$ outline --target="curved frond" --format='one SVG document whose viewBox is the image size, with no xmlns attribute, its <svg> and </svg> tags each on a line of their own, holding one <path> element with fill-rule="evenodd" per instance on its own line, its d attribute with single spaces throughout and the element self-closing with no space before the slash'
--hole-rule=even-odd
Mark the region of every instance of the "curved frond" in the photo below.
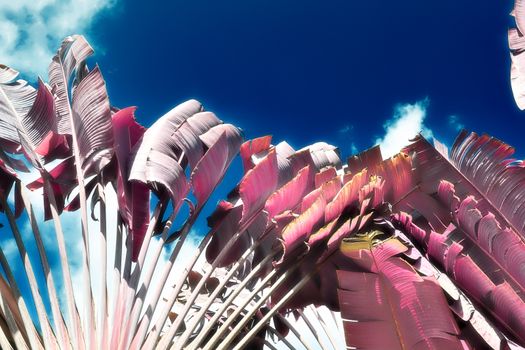
<svg viewBox="0 0 525 350">
<path fill-rule="evenodd" d="M 49 66 L 49 82 L 53 92 L 56 97 L 56 109 L 57 129 L 60 134 L 72 134 L 70 98 L 71 99 L 69 91 L 70 81 L 72 74 L 81 71 L 80 68 L 86 59 L 93 54 L 93 49 L 82 35 L 75 35 L 65 38 Z"/>
<path fill-rule="evenodd" d="M 397 255 L 408 249 L 395 238 L 373 245 L 370 236 L 360 238 L 350 239 L 342 242 L 341 251 L 360 268 L 355 271 L 338 270 L 338 294 L 345 331 L 347 346 L 360 348 L 391 349 L 425 349 L 432 348 L 463 349 L 459 336 L 459 331 L 440 287 L 433 279 L 419 276 L 411 266 Z"/>
<path fill-rule="evenodd" d="M 83 79 L 77 87 L 73 96 L 72 103 L 75 131 L 77 139 L 82 170 L 85 174 L 92 173 L 98 173 L 110 162 L 113 152 L 113 135 L 111 121 L 110 107 L 106 89 L 106 84 L 97 65 L 84 79 Z"/>
</svg>

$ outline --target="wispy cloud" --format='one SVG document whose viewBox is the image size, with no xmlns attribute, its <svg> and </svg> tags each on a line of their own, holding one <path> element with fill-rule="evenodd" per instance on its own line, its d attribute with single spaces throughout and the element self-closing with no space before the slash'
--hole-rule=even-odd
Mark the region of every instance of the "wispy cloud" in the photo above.
<svg viewBox="0 0 525 350">
<path fill-rule="evenodd" d="M 461 130 L 465 127 L 463 123 L 462 124 L 459 117 L 455 115 L 451 115 L 450 117 L 449 115 L 448 122 L 449 126 L 456 131 L 460 131 Z"/>
<path fill-rule="evenodd" d="M 421 132 L 426 137 L 432 137 L 432 131 L 423 124 L 426 116 L 429 100 L 427 99 L 411 104 L 402 104 L 395 107 L 393 118 L 388 119 L 384 124 L 385 136 L 375 139 L 375 143 L 380 145 L 383 156 L 385 158 L 391 157 L 400 151 L 405 146 L 409 143 L 409 140 Z"/>
<path fill-rule="evenodd" d="M 353 155 L 358 153 L 359 151 L 358 147 L 357 146 L 353 141 L 350 146 L 351 154 Z"/>
<path fill-rule="evenodd" d="M 86 34 L 97 14 L 113 6 L 117 0 L 0 0 L 0 62 L 30 75 L 40 75 L 47 78 L 47 67 L 61 40 L 65 37 L 72 34 Z"/>
<path fill-rule="evenodd" d="M 350 124 L 346 124 L 348 125 L 345 125 L 341 128 L 339 130 L 340 133 L 344 134 L 352 132 L 354 130 L 354 126 Z"/>
</svg>

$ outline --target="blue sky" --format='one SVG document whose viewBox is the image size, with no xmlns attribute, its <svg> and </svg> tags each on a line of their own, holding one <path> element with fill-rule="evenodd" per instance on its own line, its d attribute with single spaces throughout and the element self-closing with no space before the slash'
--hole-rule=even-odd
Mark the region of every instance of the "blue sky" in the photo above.
<svg viewBox="0 0 525 350">
<path fill-rule="evenodd" d="M 339 146 L 345 158 L 356 150 L 363 150 L 380 141 L 391 153 L 419 130 L 450 145 L 461 126 L 480 133 L 486 132 L 517 147 L 519 158 L 525 154 L 522 132 L 525 128 L 525 115 L 515 106 L 510 87 L 510 63 L 506 34 L 511 21 L 509 15 L 513 1 L 434 0 L 372 1 L 331 0 L 322 1 L 300 0 L 151 1 L 85 0 L 0 0 L 0 61 L 22 71 L 25 79 L 34 80 L 36 74 L 45 75 L 50 58 L 64 36 L 75 33 L 84 34 L 97 50 L 92 63 L 98 62 L 106 79 L 111 102 L 117 107 L 138 106 L 138 120 L 148 126 L 175 105 L 190 98 L 196 98 L 222 119 L 243 128 L 248 138 L 272 134 L 276 142 L 286 140 L 297 149 L 319 140 Z M 237 177 L 233 176 L 226 181 L 232 185 Z"/>
<path fill-rule="evenodd" d="M 385 132 L 383 126 L 393 115 L 395 106 L 428 99 L 426 125 L 437 137 L 450 143 L 456 135 L 457 123 L 477 132 L 488 132 L 522 149 L 524 145 L 518 132 L 525 126 L 524 117 L 513 103 L 509 82 L 509 58 L 506 35 L 512 2 L 464 1 L 444 0 L 423 2 L 414 0 L 394 1 L 242 1 L 175 1 L 146 5 L 141 1 L 117 3 L 112 11 L 104 12 L 93 25 L 94 31 L 88 36 L 104 49 L 105 56 L 96 58 L 106 73 L 113 102 L 119 105 L 137 104 L 142 120 L 150 122 L 177 102 L 191 97 L 197 98 L 221 117 L 241 125 L 249 137 L 272 133 L 277 140 L 285 139 L 297 147 L 320 140 L 337 144 L 346 155 L 350 152 L 352 142 L 359 149 L 370 147 Z M 456 124 L 449 124 L 450 116 L 455 116 Z"/>
<path fill-rule="evenodd" d="M 369 2 L 340 0 L 318 1 L 212 1 L 206 0 L 158 2 L 111 0 L 82 1 L 78 0 L 41 1 L 20 0 L 3 4 L 2 25 L 18 33 L 18 40 L 6 40 L 3 33 L 0 39 L 0 58 L 32 76 L 35 70 L 43 75 L 48 61 L 45 56 L 53 52 L 64 35 L 75 32 L 85 34 L 97 49 L 93 62 L 99 62 L 106 78 L 112 103 L 120 107 L 136 104 L 140 120 L 147 126 L 176 104 L 189 98 L 197 98 L 223 119 L 241 126 L 249 137 L 272 133 L 276 140 L 286 140 L 297 148 L 320 139 L 338 145 L 345 155 L 351 153 L 352 144 L 360 150 L 371 146 L 385 134 L 384 124 L 395 115 L 395 106 L 427 100 L 424 124 L 438 138 L 451 144 L 459 125 L 478 132 L 488 132 L 521 149 L 525 148 L 518 132 L 525 126 L 523 115 L 513 103 L 509 81 L 509 58 L 506 35 L 512 1 L 492 2 L 440 0 L 423 2 L 414 0 Z"/>
</svg>

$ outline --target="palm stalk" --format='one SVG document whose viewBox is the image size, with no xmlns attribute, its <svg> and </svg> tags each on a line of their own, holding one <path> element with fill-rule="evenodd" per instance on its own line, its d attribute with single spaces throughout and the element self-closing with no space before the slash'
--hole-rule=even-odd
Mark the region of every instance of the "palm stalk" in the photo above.
<svg viewBox="0 0 525 350">
<path fill-rule="evenodd" d="M 159 201 L 148 224 L 148 228 L 135 265 L 132 273 L 131 270 L 131 236 L 128 234 L 124 243 L 126 244 L 126 251 L 124 267 L 122 271 L 122 282 L 119 289 L 116 310 L 116 329 L 112 332 L 111 347 L 116 349 L 123 340 L 126 330 L 125 326 L 128 321 L 128 316 L 131 310 L 133 300 L 140 276 L 140 272 L 144 266 L 144 262 L 154 228 L 159 218 L 161 210 L 161 205 Z"/>
<path fill-rule="evenodd" d="M 75 304 L 75 299 L 72 284 L 70 269 L 63 231 L 59 215 L 57 210 L 57 206 L 55 196 L 46 174 L 43 174 L 44 183 L 44 187 L 49 198 L 50 209 L 54 223 L 55 231 L 62 269 L 63 281 L 65 288 L 69 319 L 70 324 L 69 328 L 73 343 L 73 348 L 78 349 L 83 349 L 84 347 L 83 335 L 78 310 Z"/>
<path fill-rule="evenodd" d="M 207 311 L 217 296 L 219 294 L 245 261 L 258 246 L 257 240 L 250 248 L 246 250 L 240 258 L 230 267 L 227 275 L 221 280 L 219 284 L 208 297 L 206 302 L 204 304 L 200 305 L 201 309 L 194 317 L 193 321 L 188 325 L 182 335 L 175 342 L 175 347 L 184 347 L 184 346 L 195 328 Z M 196 297 L 192 296 L 186 303 L 186 305 L 191 305 L 194 301 Z M 193 293 L 200 291 L 199 285 L 197 285 Z M 203 286 L 206 281 L 202 278 Z"/>
<path fill-rule="evenodd" d="M 14 295 L 14 291 L 10 285 L 5 280 L 3 276 L 0 276 L 0 308 L 2 315 L 5 319 L 11 335 L 15 344 L 18 349 L 29 349 L 27 342 L 31 342 L 28 333 L 31 332 L 31 324 L 26 324 L 26 319 L 22 317 L 21 313 L 17 300 Z M 0 255 L 4 255 L 1 249 L 0 250 Z"/>
<path fill-rule="evenodd" d="M 318 343 L 321 347 L 323 350 L 327 349 L 323 343 L 323 342 L 317 331 L 310 321 L 308 317 L 304 314 L 302 310 L 297 310 L 298 314 L 299 314 L 301 319 L 304 321 L 312 335 L 316 338 Z M 288 320 L 284 320 L 284 321 L 292 331 L 292 332 L 297 333 L 297 330 L 290 324 L 289 324 Z"/>
<path fill-rule="evenodd" d="M 85 332 L 84 337 L 86 342 L 87 348 L 91 348 L 92 345 L 96 343 L 94 333 L 96 328 L 94 314 L 94 304 L 91 279 L 90 265 L 89 261 L 90 257 L 89 235 L 86 202 L 87 204 L 87 197 L 84 185 L 84 171 L 82 168 L 82 160 L 80 156 L 80 146 L 77 133 L 78 127 L 69 100 L 69 94 L 67 89 L 67 85 L 69 78 L 64 70 L 60 68 L 61 80 L 66 83 L 65 93 L 67 113 L 71 129 L 73 152 L 75 163 L 76 173 L 78 184 L 80 203 L 81 228 L 83 245 L 81 262 L 82 268 L 83 285 L 87 289 L 84 293 L 84 316 L 85 318 L 83 327 Z"/>
<path fill-rule="evenodd" d="M 248 333 L 235 345 L 234 350 L 239 350 L 244 348 L 269 321 L 287 301 L 293 297 L 307 283 L 314 273 L 314 271 L 305 276 L 294 286 L 290 288 L 290 289 L 281 300 L 274 305 L 266 315 L 258 321 L 256 325 L 252 327 Z M 223 341 L 218 348 L 218 350 L 222 350 L 227 349 L 247 320 L 249 320 L 246 315 L 243 319 Z M 276 287 L 272 285 L 270 292 L 276 289 Z M 257 305 L 263 305 L 260 300 Z M 283 276 L 289 273 L 288 271 Z M 264 298 L 260 299 L 264 301 Z"/>
<path fill-rule="evenodd" d="M 211 237 L 210 233 L 204 237 L 195 251 L 190 261 L 189 260 L 184 269 L 174 285 L 173 290 L 169 293 L 167 302 L 161 310 L 156 323 L 147 335 L 146 339 L 143 346 L 146 349 L 150 349 L 154 348 L 157 341 L 158 334 L 166 321 L 167 317 L 177 298 L 188 275 L 207 245 Z M 146 319 L 140 320 L 145 322 L 145 326 L 142 330 L 141 334 L 148 328 L 146 327 L 151 321 L 150 315 L 145 314 Z M 155 313 L 156 308 L 151 311 L 151 317 Z M 207 277 L 202 276 L 204 281 Z"/>
<path fill-rule="evenodd" d="M 214 349 L 217 344 L 221 339 L 223 337 L 224 333 L 229 331 L 229 328 L 237 317 L 243 312 L 245 308 L 267 285 L 270 280 L 277 274 L 277 270 L 274 269 L 261 280 L 256 285 L 253 290 L 234 311 L 214 334 L 212 338 L 211 338 L 202 349 L 207 350 Z M 287 272 L 283 274 L 274 282 L 266 293 L 260 298 L 258 303 L 251 308 L 251 312 L 236 325 L 243 324 L 238 328 L 241 329 L 249 321 L 260 305 L 261 305 L 271 296 L 271 292 L 279 287 L 294 272 L 298 265 L 293 266 L 295 267 L 290 268 Z"/>
<path fill-rule="evenodd" d="M 195 340 L 191 343 L 190 348 L 198 348 L 204 339 L 212 329 L 219 319 L 224 313 L 232 304 L 233 302 L 246 286 L 246 285 L 252 281 L 266 264 L 272 260 L 274 256 L 270 254 L 263 259 L 260 263 L 255 266 L 252 270 L 236 287 L 224 302 L 222 303 L 220 308 L 206 324 L 202 330 L 198 334 Z"/>
<path fill-rule="evenodd" d="M 27 330 L 30 344 L 31 348 L 38 349 L 43 349 L 41 338 L 33 323 L 25 302 L 21 294 L 11 269 L 2 249 L 0 247 L 0 264 L 6 275 L 9 282 L 9 286 L 13 293 L 13 296 L 16 301 L 24 326 Z"/>
<path fill-rule="evenodd" d="M 108 326 L 107 322 L 108 318 L 107 297 L 108 296 L 107 285 L 107 227 L 106 204 L 106 200 L 102 177 L 97 184 L 97 190 L 99 202 L 99 224 L 100 229 L 99 244 L 99 250 L 101 255 L 99 260 L 101 265 L 100 266 L 99 276 L 101 287 L 101 298 L 99 311 L 98 334 L 98 343 L 97 345 L 99 349 L 107 348 L 109 346 L 108 341 Z"/>
<path fill-rule="evenodd" d="M 27 192 L 23 187 L 21 193 L 24 205 L 29 218 L 29 221 L 35 238 L 36 244 L 40 257 L 43 270 L 46 280 L 52 313 L 56 329 L 58 336 L 60 349 L 71 349 L 71 340 L 61 312 L 54 280 L 45 249 L 44 245 L 31 203 L 28 198 Z"/>
<path fill-rule="evenodd" d="M 137 325 L 145 295 L 148 288 L 161 255 L 165 239 L 178 212 L 179 207 L 177 206 L 172 212 L 165 225 L 163 228 L 162 237 L 153 248 L 152 257 L 153 255 L 152 263 L 149 264 L 144 272 L 137 270 L 137 265 L 132 276 L 132 285 L 135 292 L 134 296 L 131 302 L 132 307 L 121 343 L 120 348 L 127 349 L 131 341 Z M 143 282 L 140 288 L 136 291 L 141 276 L 142 276 Z"/>
<path fill-rule="evenodd" d="M 161 349 L 166 349 L 181 325 L 187 313 L 190 309 L 200 290 L 204 285 L 206 281 L 211 275 L 222 259 L 229 251 L 233 245 L 237 240 L 246 230 L 256 218 L 255 214 L 243 224 L 236 234 L 232 236 L 232 237 L 222 250 L 199 282 L 186 304 L 182 312 L 178 316 L 173 324 L 169 328 L 168 332 L 162 337 L 160 342 L 157 346 Z M 176 297 L 175 293 L 172 293 L 168 302 L 169 310 L 172 307 L 175 301 Z M 202 242 L 198 249 L 198 252 L 202 253 L 204 247 Z M 206 236 L 212 238 L 213 230 Z M 162 321 L 161 325 L 165 323 L 165 319 L 159 318 L 159 321 Z"/>
<path fill-rule="evenodd" d="M 149 304 L 147 304 L 145 312 L 139 323 L 136 317 L 135 322 L 136 328 L 132 330 L 131 334 L 134 334 L 131 344 L 131 348 L 137 348 L 143 342 L 152 317 L 156 309 L 162 292 L 175 265 L 174 265 L 180 251 L 200 211 L 199 208 L 196 212 L 192 213 L 181 229 L 181 234 L 174 249 L 170 255 L 169 259 L 164 266 L 158 283 L 152 293 Z M 146 295 L 151 279 L 144 281 L 143 285 L 137 294 L 135 302 L 134 309 L 137 308 L 137 318 L 140 310 L 144 307 L 142 303 L 146 300 Z M 188 263 L 189 267 L 184 271 L 190 271 L 200 255 L 201 254 L 194 254 L 194 258 Z M 182 285 L 186 277 L 185 272 L 181 276 L 177 285 Z M 165 232 L 169 231 L 165 228 L 160 242 L 166 242 L 166 237 Z M 207 243 L 201 244 L 205 247 Z"/>
<path fill-rule="evenodd" d="M 328 339 L 329 339 L 330 343 L 333 348 L 333 349 L 337 349 L 337 342 L 332 333 L 328 327 L 326 321 L 322 315 L 320 314 L 315 306 L 310 306 L 307 308 L 313 311 L 311 312 L 315 315 Z M 334 314 L 330 312 L 333 317 L 334 325 L 335 323 L 337 327 L 337 321 Z M 308 318 L 305 314 L 305 321 L 309 319 Z M 303 314 L 303 313 L 300 309 L 298 313 Z M 340 333 L 340 334 L 344 334 L 344 331 Z"/>
<path fill-rule="evenodd" d="M 305 339 L 304 334 L 299 333 L 297 329 L 285 318 L 283 317 L 282 321 L 290 330 L 294 335 L 299 342 L 308 350 L 312 350 L 312 348 L 307 339 Z M 307 328 L 308 326 L 309 330 L 317 339 L 318 344 L 322 346 L 320 347 L 324 350 L 325 348 L 319 338 L 318 338 L 316 333 L 314 329 L 307 322 Z M 301 316 L 303 319 L 304 321 L 304 317 Z"/>
<path fill-rule="evenodd" d="M 4 328 L 7 328 L 7 325 L 3 322 L 5 322 L 2 318 L 2 324 L 0 327 L 0 347 L 1 345 L 2 349 L 11 350 L 13 349 L 10 343 L 4 330 Z"/>
<path fill-rule="evenodd" d="M 41 295 L 33 268 L 16 222 L 13 214 L 5 198 L 0 196 L 0 200 L 4 209 L 16 242 L 25 270 L 30 286 L 40 324 L 42 329 L 44 345 L 47 348 L 56 348 L 58 345 L 49 321 Z"/>
</svg>

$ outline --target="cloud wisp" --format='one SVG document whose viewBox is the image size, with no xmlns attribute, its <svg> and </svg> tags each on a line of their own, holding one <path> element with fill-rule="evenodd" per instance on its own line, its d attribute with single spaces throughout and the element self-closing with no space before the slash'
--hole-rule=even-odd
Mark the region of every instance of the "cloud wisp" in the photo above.
<svg viewBox="0 0 525 350">
<path fill-rule="evenodd" d="M 456 131 L 460 131 L 466 126 L 461 122 L 459 117 L 455 115 L 450 115 L 448 119 L 448 123 L 450 127 Z"/>
<path fill-rule="evenodd" d="M 379 144 L 384 158 L 388 158 L 396 154 L 405 146 L 410 142 L 408 141 L 419 133 L 426 137 L 432 137 L 432 131 L 423 124 L 426 117 L 429 102 L 427 98 L 412 104 L 401 104 L 395 107 L 394 113 L 393 117 L 389 119 L 384 123 L 385 135 L 375 140 L 375 144 Z"/>
<path fill-rule="evenodd" d="M 57 44 L 65 37 L 72 34 L 87 34 L 93 21 L 101 11 L 111 8 L 118 0 L 0 0 L 0 62 L 29 75 L 47 77 L 47 68 L 52 57 L 57 49 Z"/>
</svg>

